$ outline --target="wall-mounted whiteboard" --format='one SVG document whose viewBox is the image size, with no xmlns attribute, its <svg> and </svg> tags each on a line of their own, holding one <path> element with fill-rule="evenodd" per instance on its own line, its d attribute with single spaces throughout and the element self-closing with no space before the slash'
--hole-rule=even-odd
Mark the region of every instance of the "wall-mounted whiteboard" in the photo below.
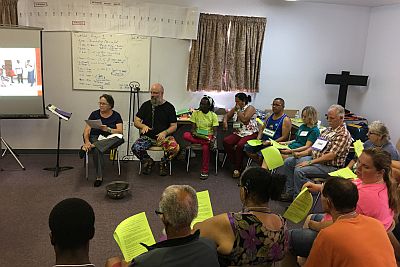
<svg viewBox="0 0 400 267">
<path fill-rule="evenodd" d="M 149 91 L 151 37 L 127 34 L 100 33 L 78 32 L 72 32 L 73 88 L 87 90 L 111 90 L 124 91 L 130 89 L 129 83 L 133 81 L 139 82 L 141 91 Z"/>
</svg>

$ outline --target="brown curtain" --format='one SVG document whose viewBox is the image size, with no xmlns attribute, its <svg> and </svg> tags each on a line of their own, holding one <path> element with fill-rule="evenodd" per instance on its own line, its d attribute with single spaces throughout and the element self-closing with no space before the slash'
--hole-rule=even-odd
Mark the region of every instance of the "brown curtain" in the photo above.
<svg viewBox="0 0 400 267">
<path fill-rule="evenodd" d="M 259 92 L 259 81 L 262 49 L 266 23 L 266 18 L 246 17 L 242 17 L 232 16 L 229 41 L 227 53 L 227 84 L 226 91 L 233 91 Z"/>
<path fill-rule="evenodd" d="M 225 90 L 225 71 L 227 42 L 228 44 L 227 34 L 229 27 L 230 20 L 228 16 L 204 14 L 202 12 L 200 15 L 197 40 L 193 40 L 190 52 L 187 87 L 188 91 L 218 91 Z"/>
<path fill-rule="evenodd" d="M 0 24 L 13 25 L 18 25 L 18 19 L 17 4 L 18 0 L 0 0 Z"/>
</svg>

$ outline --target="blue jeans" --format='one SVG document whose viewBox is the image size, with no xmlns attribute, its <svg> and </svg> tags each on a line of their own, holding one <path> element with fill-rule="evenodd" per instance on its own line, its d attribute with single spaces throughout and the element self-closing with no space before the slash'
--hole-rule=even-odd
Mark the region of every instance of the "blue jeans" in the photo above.
<svg viewBox="0 0 400 267">
<path fill-rule="evenodd" d="M 300 163 L 305 161 L 309 161 L 313 159 L 312 156 L 306 156 L 298 159 L 294 157 L 288 157 L 284 162 L 283 170 L 283 174 L 286 175 L 286 181 L 285 192 L 291 195 L 297 196 L 301 190 L 303 184 L 310 180 L 306 175 L 317 175 L 326 176 L 330 172 L 337 170 L 337 168 L 333 166 L 329 166 L 321 164 L 313 164 L 308 166 L 302 167 L 296 167 L 296 165 Z"/>
<path fill-rule="evenodd" d="M 289 231 L 289 244 L 292 254 L 296 256 L 304 257 L 308 257 L 312 246 L 314 241 L 318 234 L 318 232 L 311 229 L 305 229 L 301 228 L 303 229 L 294 229 Z M 324 215 L 325 214 L 314 214 L 311 216 L 311 220 L 317 221 L 321 221 Z"/>
</svg>

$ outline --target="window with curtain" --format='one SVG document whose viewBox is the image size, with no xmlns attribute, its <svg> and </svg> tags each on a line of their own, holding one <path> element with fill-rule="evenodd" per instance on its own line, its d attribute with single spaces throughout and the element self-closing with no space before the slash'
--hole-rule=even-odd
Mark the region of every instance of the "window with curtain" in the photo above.
<svg viewBox="0 0 400 267">
<path fill-rule="evenodd" d="M 199 21 L 197 41 L 193 39 L 190 54 L 187 87 L 188 91 L 234 91 L 259 92 L 259 82 L 261 59 L 261 55 L 266 24 L 266 18 L 253 17 L 229 16 L 201 13 Z"/>
<path fill-rule="evenodd" d="M 18 21 L 17 4 L 18 0 L 0 0 L 0 24 L 11 25 L 18 25 Z"/>
</svg>

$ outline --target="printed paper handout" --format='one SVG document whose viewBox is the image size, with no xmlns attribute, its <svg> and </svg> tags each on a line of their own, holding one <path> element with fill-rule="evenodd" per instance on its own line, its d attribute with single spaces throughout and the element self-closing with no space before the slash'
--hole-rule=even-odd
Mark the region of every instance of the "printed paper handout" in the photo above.
<svg viewBox="0 0 400 267">
<path fill-rule="evenodd" d="M 291 204 L 283 215 L 283 217 L 295 223 L 299 223 L 301 221 L 306 217 L 310 210 L 312 206 L 313 201 L 313 197 L 306 186 L 298 195 Z"/>
</svg>

